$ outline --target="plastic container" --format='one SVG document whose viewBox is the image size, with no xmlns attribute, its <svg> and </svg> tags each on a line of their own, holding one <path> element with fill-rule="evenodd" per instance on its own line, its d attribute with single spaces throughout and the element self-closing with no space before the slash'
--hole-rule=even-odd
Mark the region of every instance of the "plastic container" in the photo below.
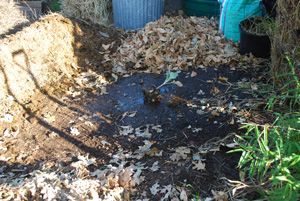
<svg viewBox="0 0 300 201">
<path fill-rule="evenodd" d="M 241 27 L 250 27 L 253 22 L 254 18 L 249 18 L 245 20 L 244 20 L 239 24 L 240 34 L 240 53 L 243 54 L 247 54 L 251 52 L 255 57 L 264 58 L 268 58 L 270 57 L 271 45 L 270 39 L 268 35 L 266 34 L 261 34 L 257 35 L 255 34 L 249 33 Z"/>
<path fill-rule="evenodd" d="M 118 28 L 123 28 L 127 30 L 133 30 L 142 28 L 149 22 L 158 20 L 164 13 L 164 0 L 114 0 L 112 1 L 113 5 L 114 25 Z"/>
<path fill-rule="evenodd" d="M 224 34 L 227 39 L 232 39 L 234 43 L 235 42 L 238 42 L 240 38 L 239 23 L 245 19 L 256 16 L 264 16 L 265 14 L 265 10 L 263 6 L 261 1 L 257 0 L 223 0 L 222 3 L 222 9 L 220 18 L 219 29 L 222 30 L 223 36 Z"/>
<path fill-rule="evenodd" d="M 186 14 L 190 16 L 196 16 L 198 17 L 203 16 L 207 16 L 208 18 L 213 17 L 219 17 L 220 15 L 220 11 L 221 11 L 219 2 L 217 1 L 219 0 L 185 0 L 185 2 Z"/>
</svg>

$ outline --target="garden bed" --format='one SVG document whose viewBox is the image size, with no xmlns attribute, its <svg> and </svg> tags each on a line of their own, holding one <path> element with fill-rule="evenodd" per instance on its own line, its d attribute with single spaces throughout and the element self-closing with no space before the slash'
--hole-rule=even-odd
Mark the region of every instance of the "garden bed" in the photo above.
<svg viewBox="0 0 300 201">
<path fill-rule="evenodd" d="M 242 122 L 259 120 L 254 112 L 248 111 L 264 98 L 258 91 L 257 81 L 261 80 L 259 64 L 262 60 L 239 55 L 237 46 L 219 33 L 214 19 L 198 18 L 166 17 L 157 22 L 148 24 L 141 32 L 130 34 L 116 29 L 93 25 L 84 21 L 69 19 L 54 13 L 20 32 L 1 41 L 1 69 L 2 89 L 1 93 L 3 111 L 1 118 L 0 146 L 1 182 L 1 198 L 38 200 L 70 198 L 77 199 L 103 199 L 148 200 L 202 198 L 221 200 L 233 196 L 228 180 L 239 180 L 239 170 L 236 168 L 240 155 L 225 153 L 236 147 L 234 140 L 241 131 L 239 127 Z M 161 101 L 157 104 L 144 104 L 142 88 L 146 85 L 158 86 L 164 82 L 167 68 L 173 71 L 181 71 L 176 79 L 183 87 L 171 84 L 160 87 Z M 252 193 L 248 199 L 253 199 L 256 195 Z"/>
</svg>

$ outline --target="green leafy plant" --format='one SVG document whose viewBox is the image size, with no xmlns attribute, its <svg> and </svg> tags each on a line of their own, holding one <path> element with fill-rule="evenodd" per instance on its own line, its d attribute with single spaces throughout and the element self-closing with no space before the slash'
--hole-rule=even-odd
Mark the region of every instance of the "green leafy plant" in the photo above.
<svg viewBox="0 0 300 201">
<path fill-rule="evenodd" d="M 298 79 L 295 71 L 295 67 L 293 63 L 290 60 L 288 56 L 286 56 L 286 60 L 288 61 L 289 65 L 291 68 L 291 72 L 279 75 L 276 77 L 289 76 L 292 78 L 281 88 L 281 94 L 279 95 L 275 95 L 271 97 L 270 98 L 267 105 L 267 109 L 272 110 L 275 103 L 279 101 L 280 100 L 289 100 L 289 105 L 290 113 L 294 109 L 296 105 L 300 106 L 300 83 Z"/>
<path fill-rule="evenodd" d="M 164 82 L 159 86 L 156 88 L 158 89 L 165 85 L 170 84 L 175 84 L 180 87 L 182 87 L 183 86 L 181 82 L 179 81 L 175 81 L 175 80 L 178 76 L 181 71 L 171 72 L 171 71 L 169 68 L 166 74 L 166 78 Z"/>
<path fill-rule="evenodd" d="M 242 154 L 238 166 L 244 175 L 247 175 L 251 182 L 261 186 L 260 192 L 263 197 L 274 200 L 298 200 L 300 197 L 300 122 L 300 114 L 288 114 L 283 116 L 279 114 L 277 119 L 271 126 L 247 124 L 244 127 L 247 131 L 245 136 L 238 136 L 241 141 L 237 142 L 241 148 L 233 150 L 232 152 L 242 151 Z"/>
</svg>

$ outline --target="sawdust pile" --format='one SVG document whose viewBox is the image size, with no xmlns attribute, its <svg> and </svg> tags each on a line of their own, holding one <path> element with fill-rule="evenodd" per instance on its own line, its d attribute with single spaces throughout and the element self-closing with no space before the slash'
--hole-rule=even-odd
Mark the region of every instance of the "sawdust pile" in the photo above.
<svg viewBox="0 0 300 201">
<path fill-rule="evenodd" d="M 70 78 L 75 72 L 71 65 L 76 61 L 74 57 L 73 43 L 74 41 L 73 25 L 72 21 L 58 14 L 54 14 L 45 18 L 41 21 L 32 24 L 21 32 L 0 41 L 0 104 L 9 95 L 15 99 L 18 103 L 23 103 L 29 100 L 34 95 L 40 92 L 52 90 L 59 86 L 63 82 Z"/>
<path fill-rule="evenodd" d="M 0 0 L 0 35 L 2 35 L 6 33 L 11 29 L 20 24 L 29 22 L 29 21 L 24 13 L 16 7 L 16 3 L 14 1 L 6 0 Z"/>
<path fill-rule="evenodd" d="M 244 56 L 240 56 L 238 46 L 230 40 L 226 39 L 218 28 L 216 19 L 209 19 L 205 17 L 199 18 L 195 17 L 185 18 L 181 16 L 173 17 L 166 17 L 166 16 L 155 22 L 148 23 L 145 28 L 125 40 L 120 48 L 115 60 L 114 59 L 116 72 L 128 71 L 132 68 L 137 71 L 150 72 L 160 72 L 167 69 L 178 70 L 186 70 L 190 67 L 196 67 L 194 68 L 227 65 L 231 67 L 235 67 L 243 65 L 255 65 L 259 63 L 260 59 Z"/>
<path fill-rule="evenodd" d="M 283 76 L 278 77 L 276 76 L 286 74 L 293 72 L 286 58 L 287 55 L 293 64 L 294 63 L 295 68 L 298 79 L 300 79 L 300 74 L 299 70 L 300 62 L 300 9 L 300 2 L 297 0 L 282 0 L 277 2 L 277 8 L 276 29 L 271 52 L 272 67 L 272 71 L 273 77 L 277 86 L 282 86 L 291 80 L 293 80 L 292 75 L 288 76 Z"/>
<path fill-rule="evenodd" d="M 111 6 L 111 0 L 83 0 L 79 1 L 69 0 L 61 0 L 62 13 L 66 16 L 69 17 L 73 17 L 79 19 L 87 20 L 95 24 L 105 25 L 109 23 L 110 21 L 112 11 Z"/>
</svg>

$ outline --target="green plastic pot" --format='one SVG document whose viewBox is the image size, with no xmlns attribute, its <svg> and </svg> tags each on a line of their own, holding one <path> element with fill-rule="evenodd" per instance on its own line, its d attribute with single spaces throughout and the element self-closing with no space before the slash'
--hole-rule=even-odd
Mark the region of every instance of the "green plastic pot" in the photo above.
<svg viewBox="0 0 300 201">
<path fill-rule="evenodd" d="M 219 17 L 220 15 L 220 5 L 218 1 L 219 0 L 185 0 L 185 2 L 186 14 L 190 16 L 198 16 L 196 17 L 205 16 L 209 18 L 212 17 Z"/>
</svg>

